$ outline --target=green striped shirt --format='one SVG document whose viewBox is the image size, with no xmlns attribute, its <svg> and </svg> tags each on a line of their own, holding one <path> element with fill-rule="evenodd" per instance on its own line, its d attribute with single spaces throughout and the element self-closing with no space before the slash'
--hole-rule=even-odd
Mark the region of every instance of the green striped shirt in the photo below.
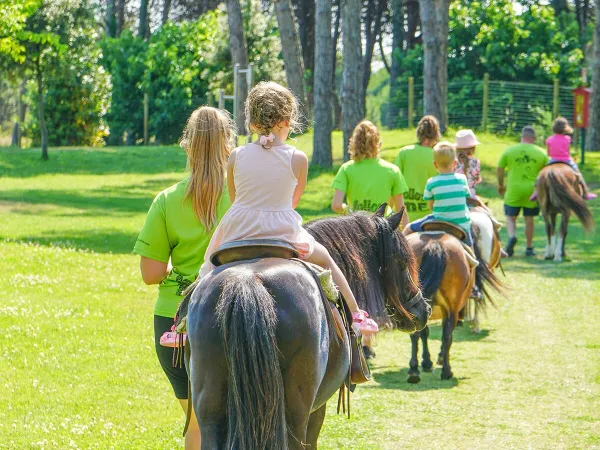
<svg viewBox="0 0 600 450">
<path fill-rule="evenodd" d="M 435 219 L 447 221 L 457 225 L 461 227 L 468 232 L 471 226 L 470 216 L 466 199 L 470 197 L 470 193 L 466 177 L 462 174 L 451 173 L 447 174 L 440 174 L 429 179 L 426 184 L 423 199 L 427 201 L 433 200 L 433 215 Z"/>
</svg>

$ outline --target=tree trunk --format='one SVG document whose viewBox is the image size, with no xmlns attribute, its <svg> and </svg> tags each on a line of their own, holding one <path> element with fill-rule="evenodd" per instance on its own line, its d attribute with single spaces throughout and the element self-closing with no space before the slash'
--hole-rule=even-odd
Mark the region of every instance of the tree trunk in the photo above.
<svg viewBox="0 0 600 450">
<path fill-rule="evenodd" d="M 44 104 L 43 85 L 43 81 L 39 57 L 37 58 L 36 65 L 36 74 L 38 93 L 38 115 L 39 125 L 41 134 L 41 138 L 42 160 L 48 160 L 48 132 L 45 120 Z"/>
<path fill-rule="evenodd" d="M 243 20 L 241 8 L 239 0 L 227 0 L 226 4 L 230 38 L 230 49 L 233 65 L 238 64 L 242 70 L 248 68 L 249 60 L 247 46 L 243 28 Z M 244 106 L 248 91 L 246 80 L 245 76 L 240 76 L 238 80 L 238 97 L 236 100 L 237 117 L 235 119 L 239 134 L 246 134 L 245 123 Z"/>
<path fill-rule="evenodd" d="M 308 91 L 313 85 L 314 77 L 315 55 L 315 1 L 296 0 L 292 0 L 296 14 L 295 14 L 298 26 L 298 33 L 302 50 L 302 55 L 304 66 L 307 76 L 305 83 Z M 312 110 L 313 101 L 312 99 L 313 93 L 307 91 L 307 99 L 309 103 L 309 109 Z"/>
<path fill-rule="evenodd" d="M 287 82 L 289 87 L 299 100 L 301 105 L 301 111 L 306 120 L 309 120 L 310 112 L 307 100 L 304 76 L 304 67 L 301 52 L 300 43 L 291 6 L 290 0 L 275 0 L 274 2 L 281 43 Z"/>
<path fill-rule="evenodd" d="M 162 12 L 161 25 L 165 25 L 168 22 L 169 18 L 169 14 L 172 0 L 164 0 L 163 8 Z"/>
<path fill-rule="evenodd" d="M 407 0 L 405 3 L 406 7 L 407 19 L 407 28 L 406 37 L 407 47 L 412 49 L 413 48 L 422 41 L 422 34 L 417 38 L 417 31 L 420 25 L 420 6 L 418 0 Z"/>
<path fill-rule="evenodd" d="M 138 37 L 139 37 L 145 40 L 149 37 L 149 29 L 148 12 L 148 8 L 149 0 L 140 0 L 139 16 L 139 20 Z"/>
<path fill-rule="evenodd" d="M 107 8 L 105 20 L 105 32 L 108 37 L 115 37 L 117 32 L 116 27 L 117 29 L 116 12 L 116 7 L 115 0 L 107 0 Z"/>
<path fill-rule="evenodd" d="M 403 0 L 391 0 L 391 17 L 393 38 L 392 39 L 392 45 L 390 83 L 389 97 L 387 109 L 387 124 L 390 129 L 397 128 L 397 118 L 399 110 L 397 105 L 398 87 L 397 79 L 400 75 L 400 68 L 401 62 L 400 58 L 403 51 L 404 35 L 404 19 Z"/>
<path fill-rule="evenodd" d="M 568 12 L 569 10 L 569 5 L 568 0 L 551 0 L 550 5 L 551 3 L 551 5 L 555 11 L 555 15 L 558 15 L 563 12 Z"/>
<path fill-rule="evenodd" d="M 27 104 L 23 102 L 23 97 L 26 92 L 25 88 L 26 84 L 25 80 L 22 80 L 20 88 L 17 91 L 17 120 L 14 125 L 13 130 L 11 141 L 11 146 L 19 148 L 22 148 L 22 131 L 21 127 L 24 122 Z"/>
<path fill-rule="evenodd" d="M 332 80 L 334 69 L 333 59 L 331 54 L 333 49 L 331 31 L 332 25 L 331 16 L 332 0 L 316 0 L 315 34 L 316 38 L 315 44 L 314 81 L 314 130 L 312 164 L 328 168 L 332 168 L 332 145 L 331 141 L 332 123 L 332 116 L 330 107 L 332 95 Z"/>
<path fill-rule="evenodd" d="M 342 12 L 341 0 L 333 0 L 336 5 L 334 27 L 333 26 L 334 31 L 332 43 L 332 62 L 333 66 L 331 82 L 332 89 L 331 102 L 331 109 L 333 116 L 332 128 L 337 130 L 341 129 L 341 105 L 336 80 L 337 52 L 339 38 L 341 34 L 341 30 L 340 26 L 341 22 L 341 10 Z"/>
<path fill-rule="evenodd" d="M 343 66 L 342 85 L 342 122 L 344 145 L 344 160 L 348 160 L 348 143 L 354 128 L 365 117 L 365 108 L 363 91 L 362 70 L 363 66 L 361 36 L 361 0 L 342 0 L 342 17 Z"/>
<path fill-rule="evenodd" d="M 365 47 L 365 54 L 363 64 L 363 90 L 365 97 L 371 74 L 371 67 L 374 50 L 375 45 L 381 32 L 381 23 L 383 14 L 387 6 L 387 0 L 369 0 L 367 10 L 367 19 L 365 25 L 365 38 L 366 42 Z"/>
<path fill-rule="evenodd" d="M 593 91 L 590 104 L 590 119 L 588 133 L 586 143 L 586 148 L 593 151 L 600 151 L 600 1 L 596 1 L 595 10 L 596 19 L 594 31 L 594 59 L 592 65 L 592 85 Z"/>
<path fill-rule="evenodd" d="M 116 37 L 120 36 L 123 30 L 124 26 L 125 8 L 125 4 L 126 0 L 117 0 L 116 29 Z"/>
<path fill-rule="evenodd" d="M 441 133 L 445 132 L 448 125 L 447 100 L 447 76 L 448 42 L 449 0 L 420 0 L 420 9 L 424 47 L 424 107 L 424 115 L 433 115 L 439 120 Z"/>
</svg>

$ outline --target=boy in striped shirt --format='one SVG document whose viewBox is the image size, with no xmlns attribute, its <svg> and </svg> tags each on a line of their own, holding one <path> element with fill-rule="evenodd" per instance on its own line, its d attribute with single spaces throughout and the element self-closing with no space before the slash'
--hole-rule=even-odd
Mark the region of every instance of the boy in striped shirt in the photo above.
<svg viewBox="0 0 600 450">
<path fill-rule="evenodd" d="M 456 166 L 456 152 L 454 146 L 447 142 L 440 142 L 433 149 L 434 165 L 439 174 L 427 180 L 423 200 L 428 201 L 429 206 L 433 213 L 421 219 L 408 224 L 404 230 L 405 236 L 414 232 L 423 231 L 422 226 L 424 222 L 431 220 L 443 220 L 461 227 L 466 233 L 465 243 L 472 248 L 471 224 L 467 200 L 474 205 L 480 201 L 472 199 L 466 177 L 462 174 L 453 173 Z"/>
</svg>

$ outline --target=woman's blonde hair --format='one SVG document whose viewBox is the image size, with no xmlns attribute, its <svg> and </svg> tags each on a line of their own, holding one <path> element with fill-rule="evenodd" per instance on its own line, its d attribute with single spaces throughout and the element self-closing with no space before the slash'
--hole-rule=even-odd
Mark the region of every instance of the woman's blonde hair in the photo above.
<svg viewBox="0 0 600 450">
<path fill-rule="evenodd" d="M 554 121 L 552 129 L 555 134 L 569 134 L 573 133 L 573 129 L 570 125 L 568 120 L 566 118 L 562 117 L 558 117 Z"/>
<path fill-rule="evenodd" d="M 297 133 L 302 131 L 302 126 L 298 100 L 290 90 L 274 82 L 260 82 L 250 90 L 245 105 L 246 125 L 247 129 L 255 132 L 260 135 L 268 135 L 277 124 L 283 121 L 289 121 L 290 132 Z"/>
<path fill-rule="evenodd" d="M 357 161 L 376 157 L 378 154 L 381 141 L 379 130 L 373 123 L 367 120 L 362 120 L 355 128 L 349 141 L 349 146 L 348 151 L 352 160 Z"/>
<path fill-rule="evenodd" d="M 436 142 L 440 139 L 441 135 L 439 126 L 439 122 L 435 116 L 427 115 L 422 117 L 417 126 L 416 132 L 418 141 L 421 143 L 426 139 Z"/>
<path fill-rule="evenodd" d="M 180 145 L 186 149 L 187 157 L 187 165 L 191 172 L 190 181 L 184 199 L 190 199 L 195 213 L 197 217 L 206 230 L 211 230 L 217 223 L 217 209 L 219 201 L 224 189 L 226 169 L 228 158 L 235 143 L 235 128 L 227 112 L 207 106 L 202 106 L 194 111 L 188 119 Z"/>
</svg>

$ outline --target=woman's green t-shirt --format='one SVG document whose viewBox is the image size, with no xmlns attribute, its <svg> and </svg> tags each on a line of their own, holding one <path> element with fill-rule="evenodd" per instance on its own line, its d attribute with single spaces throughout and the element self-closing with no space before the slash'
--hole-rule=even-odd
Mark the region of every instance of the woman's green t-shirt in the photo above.
<svg viewBox="0 0 600 450">
<path fill-rule="evenodd" d="M 408 187 L 408 191 L 404 198 L 404 200 L 410 220 L 416 220 L 424 217 L 430 213 L 427 201 L 423 200 L 423 194 L 428 179 L 437 175 L 437 172 L 433 164 L 433 150 L 434 149 L 416 144 L 401 148 L 394 162 L 404 176 Z"/>
<path fill-rule="evenodd" d="M 332 187 L 345 193 L 349 207 L 353 210 L 376 211 L 381 204 L 389 202 L 391 196 L 403 194 L 407 191 L 407 185 L 398 167 L 379 158 L 370 158 L 359 161 L 349 161 L 342 165 L 332 183 Z"/>
<path fill-rule="evenodd" d="M 207 231 L 195 215 L 191 201 L 184 198 L 190 180 L 186 179 L 166 189 L 157 195 L 150 208 L 144 224 L 135 244 L 134 253 L 148 258 L 166 263 L 171 259 L 172 270 L 159 286 L 158 298 L 154 310 L 154 314 L 165 317 L 173 318 L 182 299 L 182 292 L 196 279 L 201 265 L 204 261 L 204 256 L 214 230 Z M 230 206 L 230 200 L 225 188 L 216 209 L 219 221 Z"/>
</svg>

